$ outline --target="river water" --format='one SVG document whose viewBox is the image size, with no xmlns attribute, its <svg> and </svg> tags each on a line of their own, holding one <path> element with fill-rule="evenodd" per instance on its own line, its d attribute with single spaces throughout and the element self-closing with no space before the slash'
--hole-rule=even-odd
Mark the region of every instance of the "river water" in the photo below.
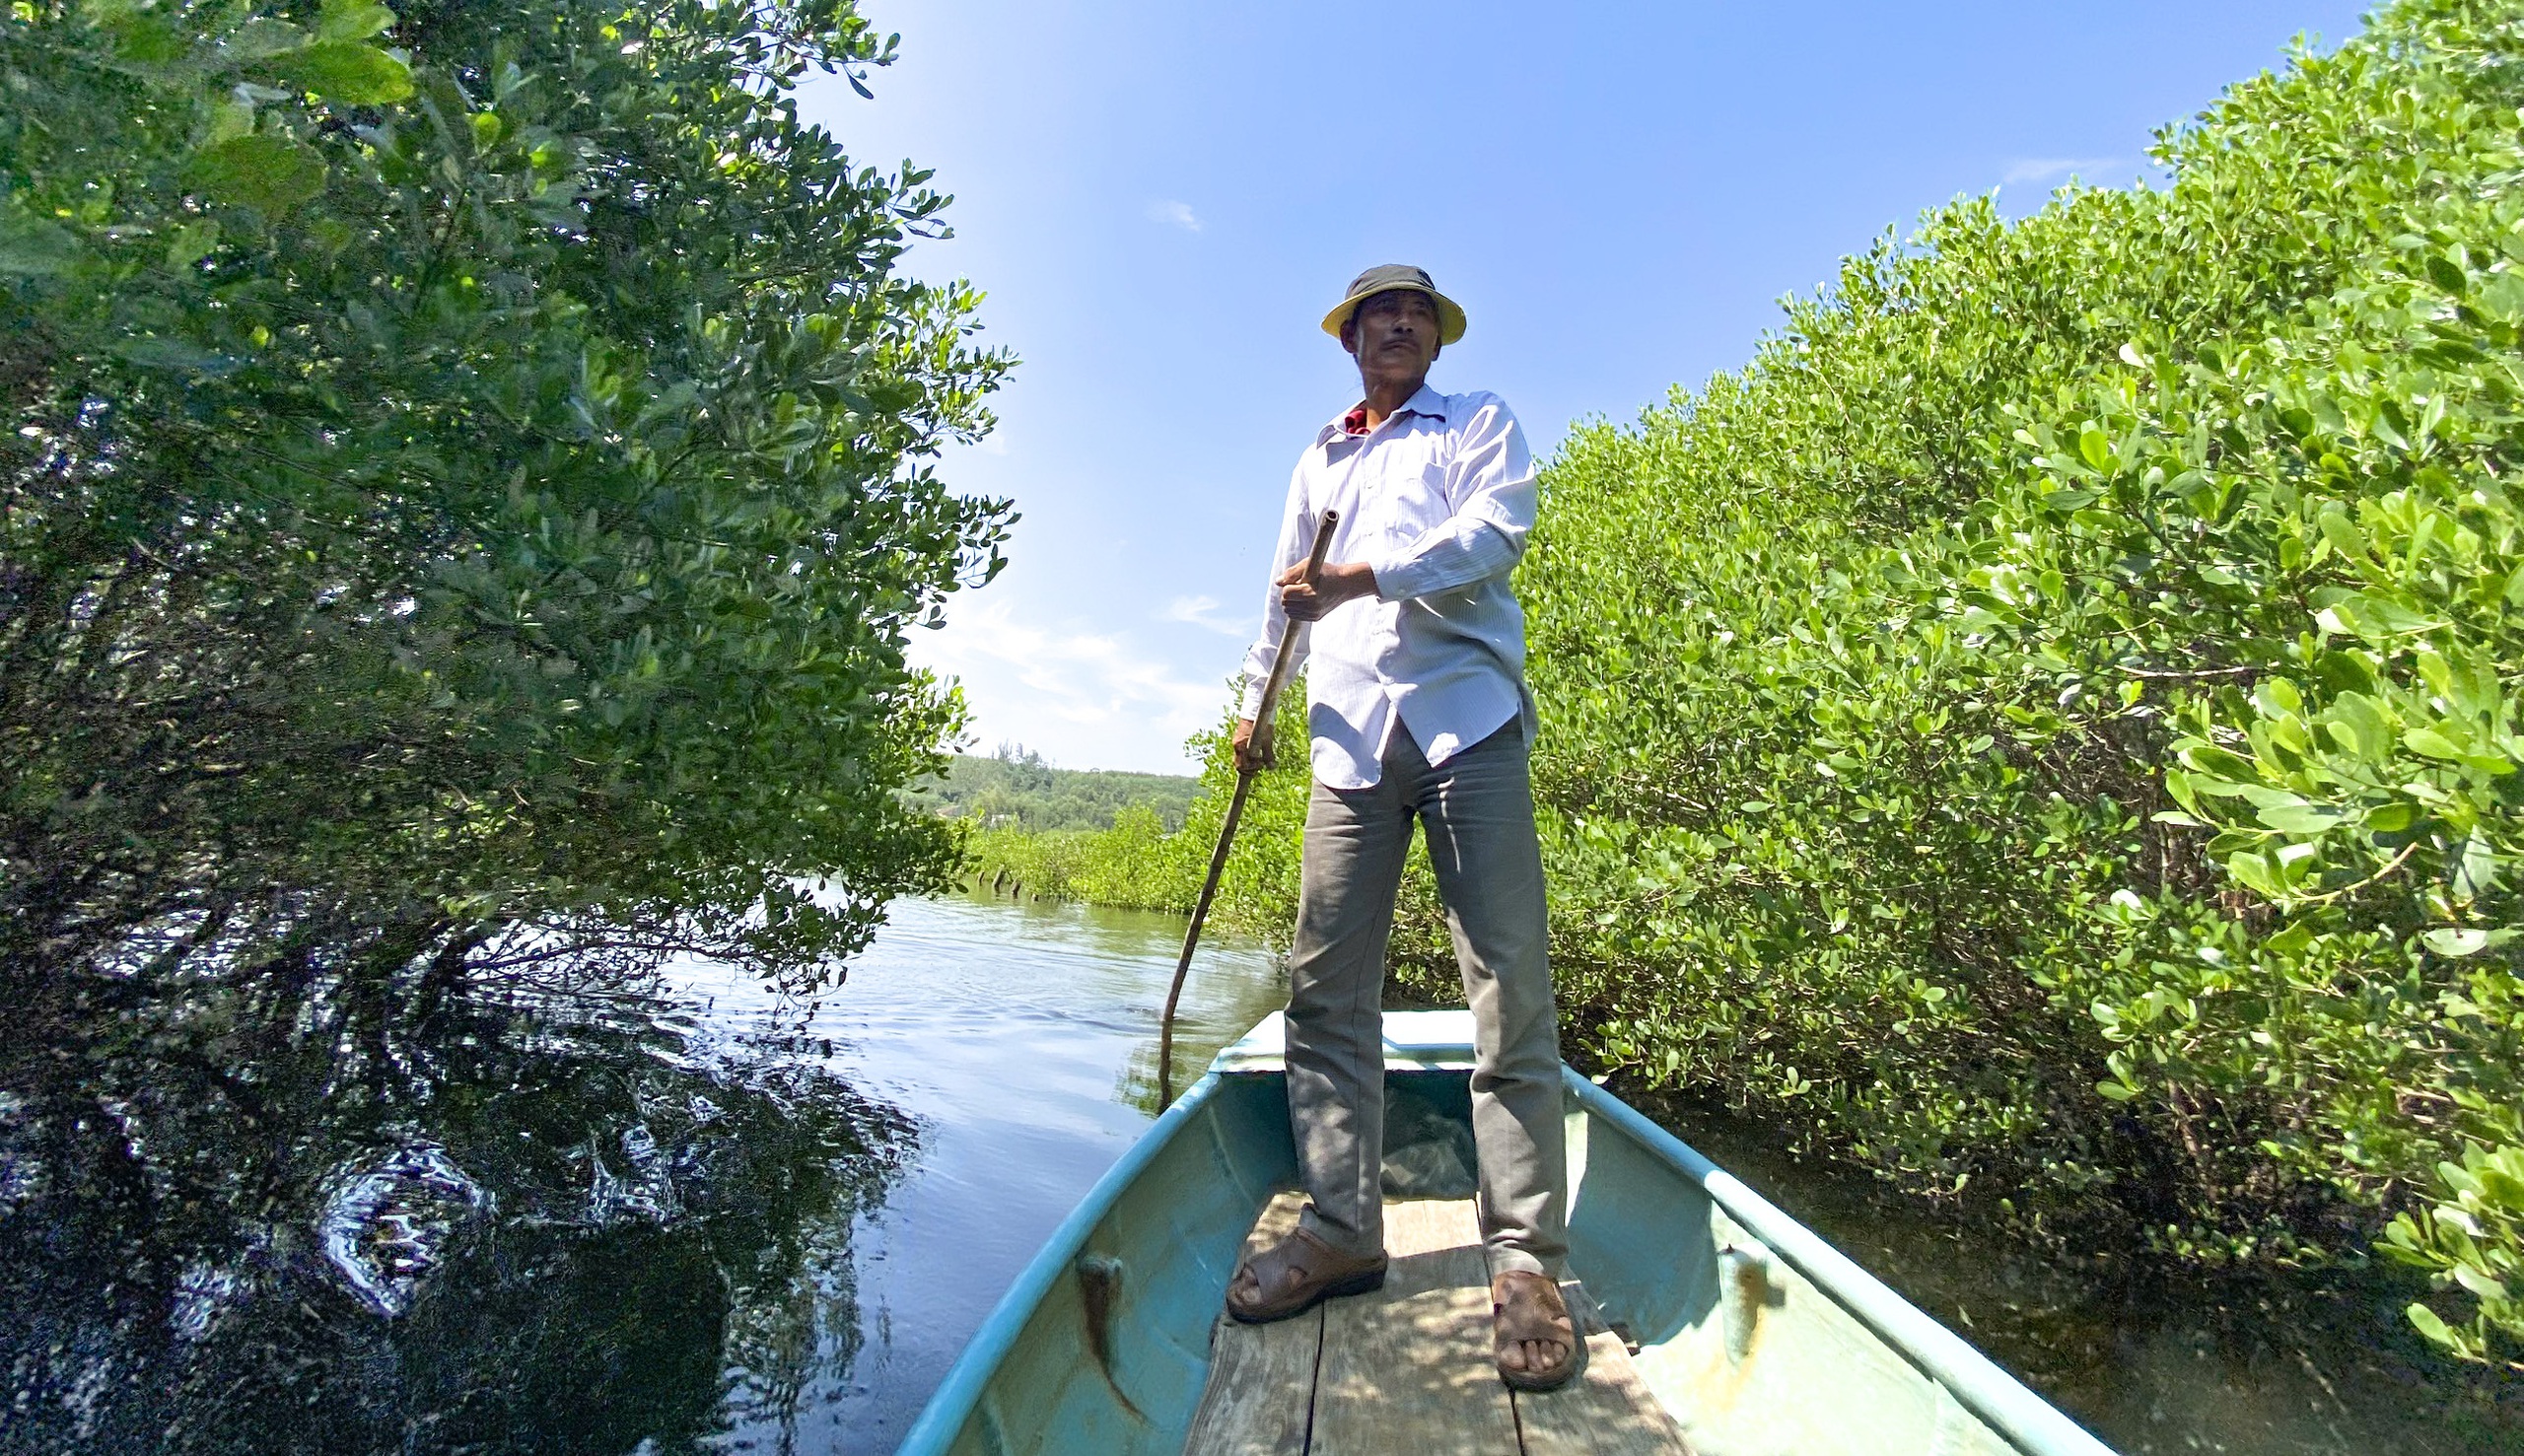
<svg viewBox="0 0 2524 1456">
<path fill-rule="evenodd" d="M 810 1023 L 833 1043 L 832 1066 L 855 1087 L 912 1112 L 919 1152 L 882 1201 L 859 1214 L 849 1238 L 858 1266 L 859 1356 L 801 1412 L 736 1424 L 731 1444 L 779 1435 L 781 1450 L 890 1452 L 972 1332 L 1063 1217 L 1154 1118 L 1157 1018 L 1184 927 L 1178 918 L 1090 908 L 952 899 L 897 905 L 887 928 Z M 1177 1086 L 1185 1085 L 1218 1050 L 1286 1000 L 1276 959 L 1253 947 L 1218 944 L 1199 952 L 1177 1020 Z M 717 1016 L 780 1018 L 791 1009 L 724 970 L 694 965 L 678 975 L 687 992 L 715 999 Z"/>
<path fill-rule="evenodd" d="M 0 1045 L 0 1452 L 889 1452 L 971 1332 L 1041 1241 L 1152 1118 L 1156 1020 L 1182 925 L 1160 916 L 953 897 L 902 903 L 841 987 L 802 1005 L 718 965 L 677 963 L 649 985 L 493 987 L 453 1006 L 364 1016 L 316 985 L 247 1004 L 229 994 L 92 1007 L 81 1036 Z M 1650 1105 L 1716 1156 L 2131 1452 L 2524 1451 L 2524 1411 L 2512 1385 L 2446 1379 L 2396 1326 L 2390 1289 L 2120 1286 L 1923 1218 L 1851 1177 L 1780 1157 L 1763 1132 L 1697 1109 Z M 1262 950 L 1227 943 L 1204 950 L 1187 998 L 1178 1077 L 1281 1001 L 1279 969 Z"/>
</svg>

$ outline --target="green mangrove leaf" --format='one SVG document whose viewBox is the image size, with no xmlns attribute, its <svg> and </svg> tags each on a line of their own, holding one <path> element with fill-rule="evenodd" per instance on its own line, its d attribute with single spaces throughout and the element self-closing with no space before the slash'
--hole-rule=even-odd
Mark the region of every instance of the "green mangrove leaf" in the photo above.
<svg viewBox="0 0 2524 1456">
<path fill-rule="evenodd" d="M 17 205 L 0 205 L 0 275 L 26 277 L 58 274 L 76 266 L 83 252 L 79 240 L 70 230 L 48 219 L 35 217 Z"/>
<path fill-rule="evenodd" d="M 2266 826 L 2280 833 L 2304 836 L 2324 834 L 2341 823 L 2345 816 L 2341 810 L 2324 806 L 2304 805 L 2263 808 L 2257 811 L 2256 817 Z"/>
<path fill-rule="evenodd" d="M 108 28 L 113 37 L 113 53 L 116 60 L 132 67 L 153 69 L 171 66 L 184 58 L 192 49 L 187 38 L 173 26 L 161 18 L 141 13 L 130 13 L 117 18 Z"/>
<path fill-rule="evenodd" d="M 255 208 L 268 220 L 278 220 L 291 209 L 312 199 L 322 190 L 326 168 L 320 155 L 312 147 L 282 135 L 266 132 L 238 137 L 197 151 L 186 168 L 187 179 L 196 191 L 211 201 Z"/>
<path fill-rule="evenodd" d="M 388 7 L 366 0 L 324 0 L 317 28 L 317 39 L 328 41 L 361 41 L 388 29 L 396 23 L 397 17 Z"/>
<path fill-rule="evenodd" d="M 2438 1315 L 2424 1304 L 2414 1301 L 2406 1307 L 2406 1316 L 2414 1327 L 2426 1339 L 2437 1346 L 2458 1351 L 2460 1347 L 2454 1333 Z"/>
<path fill-rule="evenodd" d="M 246 22 L 221 43 L 220 54 L 231 64 L 248 64 L 298 49 L 308 43 L 307 34 L 297 26 L 269 17 L 258 17 Z"/>
<path fill-rule="evenodd" d="M 2205 742 L 2195 742 L 2184 747 L 2179 754 L 2180 761 L 2195 773 L 2231 784 L 2256 784 L 2261 777 L 2257 767 L 2252 761 L 2230 750 Z M 2200 784 L 2199 788 L 2207 792 L 2214 792 L 2208 784 Z"/>
<path fill-rule="evenodd" d="M 127 361 L 149 368 L 195 374 L 219 374 L 234 368 L 237 361 L 186 340 L 160 336 L 148 336 L 125 341 L 115 346 L 114 353 Z"/>
<path fill-rule="evenodd" d="M 2459 762 L 2466 756 L 2465 750 L 2433 728 L 2416 728 L 2404 732 L 2403 743 L 2413 751 L 2426 757 Z"/>
<path fill-rule="evenodd" d="M 2421 938 L 2424 944 L 2437 954 L 2455 958 L 2471 956 L 2489 944 L 2489 932 L 2476 929 L 2449 929 L 2426 932 Z"/>
<path fill-rule="evenodd" d="M 414 88 L 409 66 L 378 47 L 355 40 L 324 40 L 276 58 L 266 68 L 290 83 L 333 103 L 355 105 L 374 105 L 402 100 L 413 95 Z"/>
<path fill-rule="evenodd" d="M 214 219 L 200 219 L 181 225 L 170 240 L 165 256 L 168 267 L 182 270 L 205 257 L 216 248 L 219 236 L 219 225 Z"/>
</svg>

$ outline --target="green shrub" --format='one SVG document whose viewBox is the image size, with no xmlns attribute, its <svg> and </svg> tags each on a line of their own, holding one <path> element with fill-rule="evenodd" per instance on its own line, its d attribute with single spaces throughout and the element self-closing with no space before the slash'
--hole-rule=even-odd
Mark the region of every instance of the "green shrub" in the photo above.
<svg viewBox="0 0 2524 1456">
<path fill-rule="evenodd" d="M 183 0 L 23 0 L 0 33 L 0 974 L 47 983 L 74 969 L 352 948 L 387 970 L 513 932 L 520 954 L 546 954 L 557 932 L 647 950 L 697 945 L 812 981 L 872 933 L 888 895 L 943 883 L 954 866 L 954 832 L 900 805 L 894 791 L 939 766 L 963 713 L 951 691 L 904 659 L 907 631 L 997 566 L 1009 506 L 952 494 L 929 460 L 991 423 L 981 402 L 1009 362 L 970 343 L 971 289 L 906 281 L 892 265 L 944 204 L 920 173 L 865 170 L 797 113 L 791 90 L 809 69 L 862 71 L 891 51 L 845 0 L 660 4 Z"/>
<path fill-rule="evenodd" d="M 1921 1189 L 1995 1188 L 2032 1228 L 2140 1237 L 2192 1259 L 2325 1257 L 2365 1243 L 2399 1188 L 2514 1130 L 2519 1058 L 2512 901 L 2512 518 L 2499 478 L 2517 462 L 2517 129 L 2523 7 L 2437 2 L 2391 7 L 2343 51 L 2241 86 L 2164 146 L 2169 191 L 2073 192 L 2012 227 L 1976 201 L 1932 214 L 1911 245 L 1853 260 L 1832 297 L 1799 305 L 1750 368 L 1621 428 L 1581 430 L 1547 474 L 1544 518 L 1519 583 L 1532 609 L 1563 994 L 1603 1060 L 1767 1111 Z"/>
<path fill-rule="evenodd" d="M 2397 1216 L 2387 1230 L 2383 1252 L 2394 1259 L 2433 1271 L 2477 1301 L 2474 1317 L 2467 1325 L 2450 1325 L 2426 1304 L 2413 1302 L 2408 1311 L 2411 1321 L 2432 1341 L 2466 1358 L 2486 1362 L 2496 1360 L 2501 1347 L 2511 1350 L 2524 1330 L 2524 1298 L 2519 1298 L 2518 1283 L 2524 1281 L 2524 1147 L 2509 1145 L 2493 1152 L 2478 1145 L 2467 1149 L 2461 1164 L 2445 1163 L 2438 1170 L 2439 1203 Z"/>
<path fill-rule="evenodd" d="M 1235 784 L 1230 718 L 1218 728 L 1195 736 L 1189 745 L 1203 757 L 1200 787 L 1178 830 L 1169 834 L 1157 807 L 1145 804 L 1120 809 L 1111 828 L 1100 831 L 1035 831 L 1014 825 L 974 832 L 968 842 L 968 868 L 987 884 L 1015 883 L 1036 896 L 1188 914 L 1196 901 Z M 1295 915 L 1299 845 L 1310 780 L 1305 764 L 1303 688 L 1294 685 L 1280 707 L 1278 728 L 1281 751 L 1276 767 L 1258 777 L 1246 802 L 1236 844 L 1212 906 L 1210 926 L 1283 942 Z"/>
</svg>

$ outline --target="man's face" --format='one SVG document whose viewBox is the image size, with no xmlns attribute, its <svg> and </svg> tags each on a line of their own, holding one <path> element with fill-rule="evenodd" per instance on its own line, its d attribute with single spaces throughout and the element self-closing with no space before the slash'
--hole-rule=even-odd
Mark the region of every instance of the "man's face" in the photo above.
<svg viewBox="0 0 2524 1456">
<path fill-rule="evenodd" d="M 1383 292 L 1365 300 L 1343 330 L 1343 344 L 1357 357 L 1363 380 L 1370 385 L 1380 382 L 1409 382 L 1423 379 L 1439 352 L 1440 319 L 1434 301 L 1424 292 L 1406 289 Z"/>
</svg>

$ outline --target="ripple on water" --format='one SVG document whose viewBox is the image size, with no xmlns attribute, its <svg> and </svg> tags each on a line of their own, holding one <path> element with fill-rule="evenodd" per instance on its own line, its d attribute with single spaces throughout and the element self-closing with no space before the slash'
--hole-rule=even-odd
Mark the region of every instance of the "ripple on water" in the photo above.
<svg viewBox="0 0 2524 1456">
<path fill-rule="evenodd" d="M 351 1292 L 377 1313 L 390 1317 L 408 1310 L 418 1286 L 438 1263 L 444 1244 L 461 1221 L 494 1209 L 496 1200 L 440 1146 L 423 1139 L 397 1148 L 378 1159 L 344 1165 L 329 1180 L 317 1226 L 321 1251 Z"/>
</svg>

